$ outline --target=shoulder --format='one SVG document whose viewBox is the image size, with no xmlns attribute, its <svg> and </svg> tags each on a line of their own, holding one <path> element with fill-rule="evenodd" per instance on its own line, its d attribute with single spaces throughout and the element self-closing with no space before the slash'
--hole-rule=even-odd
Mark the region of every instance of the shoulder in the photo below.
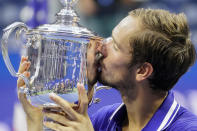
<svg viewBox="0 0 197 131">
<path fill-rule="evenodd" d="M 192 113 L 183 107 L 180 107 L 180 109 L 176 117 L 168 128 L 167 130 L 170 131 L 176 131 L 174 130 L 179 131 L 179 130 L 182 131 L 196 131 L 197 129 L 197 116 Z"/>
<path fill-rule="evenodd" d="M 122 103 L 115 103 L 117 104 L 109 105 L 105 106 L 101 108 L 91 116 L 91 120 L 93 121 L 106 120 L 110 118 L 113 113 L 121 104 Z"/>
<path fill-rule="evenodd" d="M 116 103 L 116 104 L 105 106 L 100 109 L 90 117 L 90 118 L 95 129 L 95 130 L 101 128 L 107 128 L 105 127 L 109 124 L 109 120 L 114 111 L 122 104 L 120 103 Z"/>
</svg>

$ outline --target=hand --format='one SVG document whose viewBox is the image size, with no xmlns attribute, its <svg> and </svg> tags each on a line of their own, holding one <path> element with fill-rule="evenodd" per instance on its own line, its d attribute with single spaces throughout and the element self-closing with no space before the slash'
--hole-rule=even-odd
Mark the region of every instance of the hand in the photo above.
<svg viewBox="0 0 197 131">
<path fill-rule="evenodd" d="M 22 87 L 26 88 L 25 87 L 25 84 L 22 78 L 18 78 L 17 82 L 18 92 L 18 97 L 26 114 L 26 116 L 28 127 L 28 131 L 42 130 L 43 126 L 42 124 L 43 118 L 42 109 L 37 107 L 32 106 L 30 102 L 27 99 L 26 94 L 22 93 L 19 88 Z M 26 78 L 30 77 L 30 72 L 28 72 L 28 70 L 30 66 L 30 62 L 29 62 L 27 57 L 22 57 L 19 68 L 18 73 L 23 74 Z"/>
<path fill-rule="evenodd" d="M 95 50 L 98 48 L 98 44 L 99 45 L 101 40 L 99 39 L 95 40 L 91 40 L 89 44 L 88 43 L 87 56 L 87 71 L 88 85 L 92 87 L 97 81 L 98 74 L 97 70 L 98 66 L 98 61 L 96 61 L 96 57 L 95 59 L 97 51 Z"/>
<path fill-rule="evenodd" d="M 89 103 L 90 103 L 94 94 L 94 88 L 93 88 L 95 83 L 97 82 L 98 76 L 97 67 L 98 69 L 98 61 L 96 61 L 96 53 L 97 53 L 96 51 L 98 47 L 98 46 L 100 43 L 101 39 L 97 39 L 95 40 L 91 40 L 89 44 L 88 43 L 87 54 L 87 70 L 88 86 L 88 97 Z"/>
<path fill-rule="evenodd" d="M 61 109 L 64 113 L 45 112 L 44 111 L 44 116 L 45 116 L 53 120 L 52 122 L 44 122 L 44 125 L 47 127 L 57 131 L 94 131 L 92 124 L 90 120 L 87 112 L 88 106 L 88 100 L 85 89 L 84 89 L 83 85 L 78 84 L 77 86 L 79 95 L 78 108 L 74 109 L 73 108 L 72 104 L 71 104 L 57 95 L 53 94 L 50 95 L 51 100 L 53 100 Z"/>
</svg>

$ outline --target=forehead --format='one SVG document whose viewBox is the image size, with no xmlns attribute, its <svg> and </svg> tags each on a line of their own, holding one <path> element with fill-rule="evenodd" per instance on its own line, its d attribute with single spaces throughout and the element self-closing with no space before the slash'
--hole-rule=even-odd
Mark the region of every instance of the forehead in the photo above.
<svg viewBox="0 0 197 131">
<path fill-rule="evenodd" d="M 129 44 L 129 40 L 131 37 L 131 36 L 136 34 L 140 29 L 139 19 L 137 19 L 137 18 L 130 15 L 126 17 L 113 29 L 112 33 L 112 37 L 113 36 L 115 40 L 116 38 L 117 43 L 121 43 L 121 45 L 124 44 L 124 47 L 127 48 L 128 48 Z"/>
<path fill-rule="evenodd" d="M 128 36 L 133 35 L 131 34 L 139 30 L 139 19 L 137 19 L 137 18 L 130 15 L 126 17 L 113 29 L 112 34 L 115 35 L 119 35 L 123 33 L 124 36 Z"/>
</svg>

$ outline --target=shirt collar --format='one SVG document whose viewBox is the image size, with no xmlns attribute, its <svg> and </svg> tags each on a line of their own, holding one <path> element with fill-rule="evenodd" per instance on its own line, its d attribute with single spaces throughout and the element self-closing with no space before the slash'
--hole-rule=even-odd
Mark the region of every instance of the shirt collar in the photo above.
<svg viewBox="0 0 197 131">
<path fill-rule="evenodd" d="M 146 126 L 144 127 L 142 131 L 152 131 L 154 129 L 158 131 L 164 130 L 168 127 L 175 117 L 180 107 L 180 106 L 176 101 L 172 92 L 173 91 L 169 91 L 168 95 L 164 101 L 153 116 Z M 118 126 L 122 126 L 121 125 L 124 119 L 127 114 L 126 109 L 126 107 L 123 102 L 113 113 L 110 118 L 110 122 L 115 122 Z"/>
</svg>

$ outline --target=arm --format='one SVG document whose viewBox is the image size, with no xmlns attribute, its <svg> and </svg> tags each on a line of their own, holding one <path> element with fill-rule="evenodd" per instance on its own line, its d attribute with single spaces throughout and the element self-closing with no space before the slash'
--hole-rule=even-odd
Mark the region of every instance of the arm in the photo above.
<svg viewBox="0 0 197 131">
<path fill-rule="evenodd" d="M 30 102 L 27 99 L 26 94 L 22 93 L 19 88 L 22 87 L 26 88 L 25 87 L 25 84 L 23 80 L 21 79 L 23 78 L 19 78 L 17 81 L 18 95 L 19 100 L 23 108 L 26 115 L 26 116 L 28 131 L 41 131 L 43 127 L 42 122 L 43 120 L 42 109 L 32 106 Z M 18 72 L 22 74 L 27 77 L 31 76 L 30 75 L 30 72 L 29 74 L 28 70 L 30 66 L 30 62 L 29 62 L 27 57 L 22 57 L 19 68 Z"/>
</svg>

